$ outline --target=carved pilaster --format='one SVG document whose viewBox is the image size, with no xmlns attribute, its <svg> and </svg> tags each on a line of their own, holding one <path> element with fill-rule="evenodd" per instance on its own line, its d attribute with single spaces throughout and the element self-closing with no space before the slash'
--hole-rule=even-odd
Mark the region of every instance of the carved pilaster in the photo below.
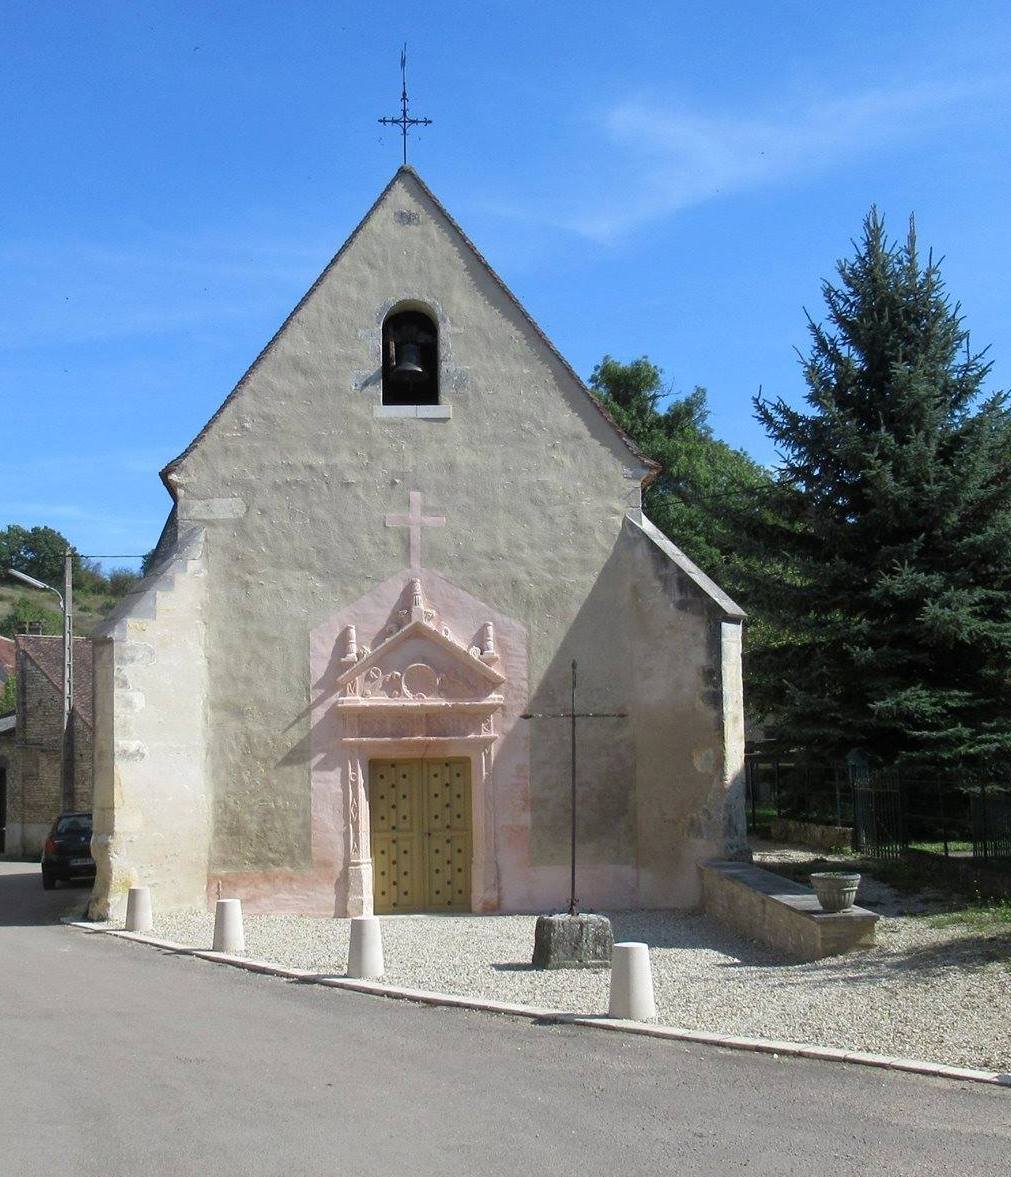
<svg viewBox="0 0 1011 1177">
<path fill-rule="evenodd" d="M 474 826 L 472 874 L 473 902 L 474 910 L 487 912 L 498 909 L 498 872 L 495 839 L 494 788 L 493 780 L 494 748 L 489 743 L 475 759 L 479 772 L 473 798 L 472 809 Z"/>
<path fill-rule="evenodd" d="M 355 756 L 349 758 L 347 765 L 347 806 L 349 839 L 347 916 L 371 915 L 373 911 L 373 872 L 371 854 L 367 793 L 360 760 Z"/>
</svg>

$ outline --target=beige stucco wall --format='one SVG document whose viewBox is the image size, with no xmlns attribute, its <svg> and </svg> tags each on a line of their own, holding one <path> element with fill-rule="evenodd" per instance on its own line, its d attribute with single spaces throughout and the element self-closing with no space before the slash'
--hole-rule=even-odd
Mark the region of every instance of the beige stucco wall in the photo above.
<svg viewBox="0 0 1011 1177">
<path fill-rule="evenodd" d="M 209 576 L 208 640 L 212 715 L 210 759 L 214 791 L 213 865 L 225 870 L 306 862 L 310 845 L 307 766 L 284 764 L 286 754 L 308 731 L 303 712 L 309 700 L 306 633 L 341 604 L 351 602 L 407 564 L 407 533 L 383 525 L 386 513 L 407 511 L 409 490 L 421 490 L 424 511 L 447 516 L 447 525 L 423 534 L 423 563 L 530 628 L 530 682 L 537 693 L 614 544 L 625 509 L 636 504 L 645 470 L 480 264 L 476 263 L 409 174 L 405 173 L 245 381 L 240 391 L 177 471 L 180 518 L 201 518 L 225 510 L 239 517 L 206 522 Z M 402 299 L 424 302 L 439 319 L 443 401 L 452 406 L 452 420 L 378 419 L 381 324 L 390 307 Z M 625 827 L 612 849 L 628 860 L 632 853 Z M 541 858 L 554 857 L 551 836 L 541 838 Z"/>
<path fill-rule="evenodd" d="M 130 885 L 150 885 L 153 902 L 162 908 L 201 905 L 205 893 L 209 839 L 209 804 L 205 770 L 207 701 L 204 620 L 206 577 L 201 533 L 197 528 L 181 539 L 174 553 L 103 625 L 95 639 L 95 760 L 93 852 L 98 873 L 88 913 L 97 920 L 122 916 Z"/>
<path fill-rule="evenodd" d="M 408 533 L 385 525 L 386 514 L 407 512 L 409 491 L 421 492 L 423 512 L 446 517 L 445 527 L 424 530 L 421 565 L 526 630 L 530 709 L 545 712 L 567 704 L 571 660 L 579 659 L 580 707 L 629 713 L 627 720 L 582 722 L 579 741 L 580 841 L 583 899 L 603 905 L 697 901 L 699 858 L 738 850 L 726 813 L 737 800 L 743 741 L 724 721 L 725 703 L 739 700 L 739 652 L 723 633 L 725 605 L 651 536 L 638 515 L 643 465 L 408 170 L 404 170 L 199 439 L 171 471 L 180 529 L 201 528 L 206 595 L 198 610 L 205 637 L 207 688 L 207 797 L 210 808 L 209 864 L 213 875 L 306 870 L 313 854 L 310 766 L 304 754 L 310 728 L 309 634 L 408 566 Z M 503 906 L 543 906 L 562 901 L 567 891 L 569 739 L 564 721 L 525 721 L 529 752 L 517 789 L 529 811 L 528 885 L 506 887 Z M 380 325 L 400 301 L 424 304 L 438 322 L 443 417 L 391 417 L 380 410 Z M 179 712 L 178 693 L 162 705 Z M 118 797 L 117 810 L 141 802 Z"/>
</svg>

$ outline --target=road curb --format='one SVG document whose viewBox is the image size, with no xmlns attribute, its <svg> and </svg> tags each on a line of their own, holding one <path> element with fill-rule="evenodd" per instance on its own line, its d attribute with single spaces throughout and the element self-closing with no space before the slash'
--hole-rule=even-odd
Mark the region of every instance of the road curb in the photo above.
<svg viewBox="0 0 1011 1177">
<path fill-rule="evenodd" d="M 142 934 L 103 927 L 64 917 L 67 926 L 93 934 L 102 934 L 155 947 L 174 954 L 191 956 L 210 962 L 283 979 L 435 1006 L 465 1009 L 633 1035 L 785 1057 L 796 1057 L 853 1064 L 947 1079 L 1011 1088 L 1011 1075 L 890 1056 L 787 1041 L 735 1036 L 600 1017 L 584 1016 L 565 1011 L 402 987 L 287 968 L 267 962 L 192 947 Z"/>
</svg>

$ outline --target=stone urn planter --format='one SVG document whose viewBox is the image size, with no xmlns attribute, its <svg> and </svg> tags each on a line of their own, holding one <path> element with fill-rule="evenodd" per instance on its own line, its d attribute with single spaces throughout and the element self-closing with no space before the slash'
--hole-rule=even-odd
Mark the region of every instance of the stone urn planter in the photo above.
<svg viewBox="0 0 1011 1177">
<path fill-rule="evenodd" d="M 861 877 L 860 873 L 830 872 L 811 873 L 810 880 L 813 888 L 823 910 L 827 912 L 839 912 L 851 908 L 854 904 Z"/>
</svg>

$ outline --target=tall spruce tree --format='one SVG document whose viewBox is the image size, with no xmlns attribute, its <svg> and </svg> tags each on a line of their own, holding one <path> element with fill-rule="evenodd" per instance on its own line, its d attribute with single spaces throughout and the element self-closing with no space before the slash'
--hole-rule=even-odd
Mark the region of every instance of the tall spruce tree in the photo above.
<svg viewBox="0 0 1011 1177">
<path fill-rule="evenodd" d="M 701 386 L 683 397 L 673 396 L 663 383 L 663 371 L 644 356 L 625 364 L 606 354 L 590 376 L 589 385 L 617 422 L 661 469 L 645 490 L 642 506 L 652 522 L 733 595 L 738 583 L 736 567 L 740 557 L 739 544 L 722 508 L 728 496 L 759 494 L 770 482 L 768 473 L 744 453 L 715 438 L 708 423 L 707 393 Z M 661 411 L 660 401 L 668 401 Z"/>
<path fill-rule="evenodd" d="M 854 258 L 838 263 L 838 283 L 823 283 L 827 322 L 808 321 L 813 345 L 803 364 L 809 412 L 793 409 L 782 400 L 755 399 L 757 414 L 782 455 L 782 473 L 773 495 L 737 519 L 764 560 L 748 565 L 753 576 L 743 603 L 769 620 L 779 637 L 756 652 L 752 674 L 774 733 L 815 753 L 834 756 L 861 746 L 886 761 L 994 772 L 1010 761 L 1011 725 L 1011 416 L 1003 394 L 982 394 L 990 363 L 971 349 L 958 304 L 950 304 L 933 257 L 921 265 L 912 221 L 905 243 L 890 242 L 877 210 L 870 210 Z"/>
</svg>

